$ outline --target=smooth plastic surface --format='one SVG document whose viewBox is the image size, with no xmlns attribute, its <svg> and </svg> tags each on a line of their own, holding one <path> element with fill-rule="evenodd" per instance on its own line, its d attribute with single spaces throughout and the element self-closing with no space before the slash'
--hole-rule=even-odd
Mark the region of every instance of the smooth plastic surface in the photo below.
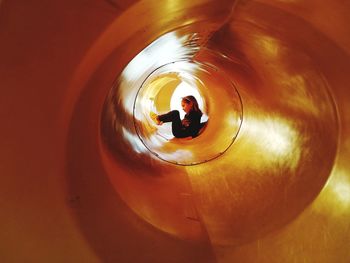
<svg viewBox="0 0 350 263">
<path fill-rule="evenodd" d="M 0 261 L 5 262 L 186 262 L 253 263 L 306 262 L 349 263 L 350 226 L 349 103 L 350 58 L 349 5 L 346 1 L 282 1 L 278 0 L 214 1 L 98 1 L 94 0 L 64 1 L 5 1 L 0 1 L 0 114 L 2 122 L 0 133 L 0 200 L 1 216 Z M 159 159 L 147 149 L 138 136 L 135 128 L 134 103 L 142 83 L 152 71 L 169 63 L 182 60 L 211 65 L 239 90 L 243 111 L 240 129 L 227 151 L 218 158 L 194 165 L 179 165 Z M 175 147 L 189 147 L 195 161 L 205 159 L 205 151 L 221 152 L 220 143 L 231 134 L 232 120 L 228 113 L 237 111 L 229 95 L 233 86 L 211 82 L 196 69 L 189 67 L 180 71 L 203 81 L 197 91 L 203 95 L 203 106 L 209 118 L 208 127 L 201 136 L 191 141 L 165 141 L 161 154 L 173 153 Z M 171 108 L 171 101 L 155 96 L 154 105 L 159 111 Z M 163 96 L 175 90 L 176 80 L 170 83 Z M 146 137 L 155 130 L 147 125 L 142 134 Z M 138 119 L 144 124 L 147 117 Z"/>
</svg>

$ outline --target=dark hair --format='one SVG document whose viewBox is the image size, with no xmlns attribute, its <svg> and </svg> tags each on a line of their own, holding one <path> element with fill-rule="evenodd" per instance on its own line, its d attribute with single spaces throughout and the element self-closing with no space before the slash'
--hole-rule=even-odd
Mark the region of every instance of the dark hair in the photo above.
<svg viewBox="0 0 350 263">
<path fill-rule="evenodd" d="M 202 115 L 202 111 L 199 108 L 198 102 L 197 101 L 195 97 L 191 95 L 187 96 L 186 96 L 182 98 L 183 101 L 188 104 L 192 102 L 192 106 L 191 110 L 197 112 L 201 114 L 199 115 Z"/>
</svg>

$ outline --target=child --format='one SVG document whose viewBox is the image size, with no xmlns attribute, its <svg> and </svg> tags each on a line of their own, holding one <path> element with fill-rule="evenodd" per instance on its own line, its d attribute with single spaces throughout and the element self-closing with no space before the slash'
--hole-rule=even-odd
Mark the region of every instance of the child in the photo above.
<svg viewBox="0 0 350 263">
<path fill-rule="evenodd" d="M 183 138 L 191 136 L 193 138 L 197 136 L 201 126 L 200 120 L 201 122 L 202 113 L 199 108 L 197 100 L 194 96 L 190 95 L 182 98 L 181 104 L 182 108 L 186 114 L 183 120 L 180 119 L 179 111 L 175 110 L 169 112 L 165 114 L 159 115 L 152 112 L 150 115 L 152 119 L 157 125 L 161 125 L 165 122 L 172 122 L 172 132 L 175 138 Z"/>
</svg>

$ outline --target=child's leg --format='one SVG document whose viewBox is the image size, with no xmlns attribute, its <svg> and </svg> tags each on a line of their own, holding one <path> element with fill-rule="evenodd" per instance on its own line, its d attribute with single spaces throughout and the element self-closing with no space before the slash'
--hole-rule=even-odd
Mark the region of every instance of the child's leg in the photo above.
<svg viewBox="0 0 350 263">
<path fill-rule="evenodd" d="M 158 115 L 158 120 L 164 122 L 172 122 L 172 132 L 175 137 L 179 138 L 186 137 L 188 136 L 183 128 L 180 117 L 179 111 L 175 110 L 174 110 L 162 115 Z"/>
<path fill-rule="evenodd" d="M 158 120 L 164 122 L 177 122 L 181 123 L 179 112 L 180 111 L 174 110 L 173 111 L 169 111 L 168 113 L 160 115 L 158 115 Z"/>
</svg>

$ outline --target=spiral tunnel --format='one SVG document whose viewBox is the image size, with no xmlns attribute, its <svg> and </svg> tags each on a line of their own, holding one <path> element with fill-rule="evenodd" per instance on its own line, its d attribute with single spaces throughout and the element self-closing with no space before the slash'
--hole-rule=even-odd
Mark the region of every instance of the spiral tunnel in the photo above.
<svg viewBox="0 0 350 263">
<path fill-rule="evenodd" d="M 224 263 L 239 262 L 286 263 L 303 262 L 346 263 L 350 261 L 350 146 L 350 110 L 348 84 L 350 80 L 350 19 L 347 14 L 350 4 L 345 1 L 253 0 L 136 1 L 96 0 L 30 2 L 2 0 L 0 4 L 0 77 L 1 83 L 0 110 L 2 122 L 0 133 L 1 262 L 129 262 Z M 203 113 L 200 134 L 194 138 L 173 138 L 169 122 L 158 126 L 150 116 L 151 111 L 160 114 L 173 110 L 181 110 L 181 97 L 195 95 Z"/>
</svg>

